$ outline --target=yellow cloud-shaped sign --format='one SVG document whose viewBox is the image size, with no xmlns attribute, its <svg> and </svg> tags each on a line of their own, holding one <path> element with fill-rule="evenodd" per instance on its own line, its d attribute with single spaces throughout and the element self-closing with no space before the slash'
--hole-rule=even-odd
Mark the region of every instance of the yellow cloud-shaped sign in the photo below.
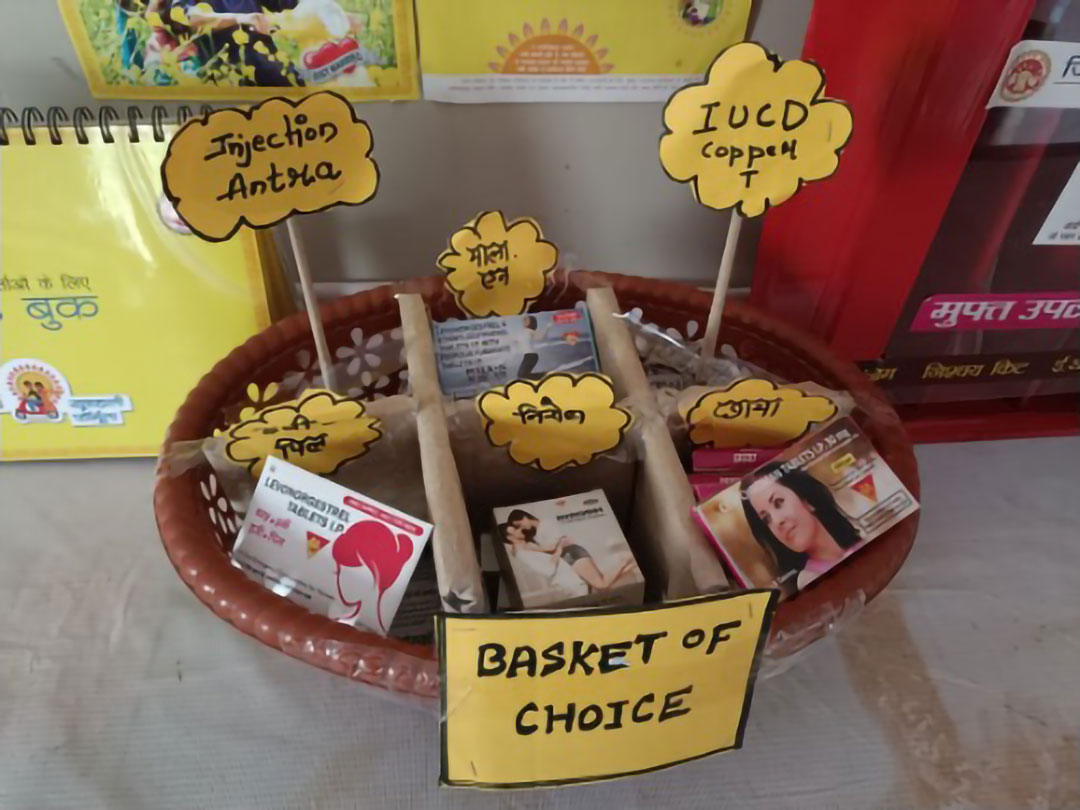
<svg viewBox="0 0 1080 810">
<path fill-rule="evenodd" d="M 258 477 L 268 456 L 278 457 L 315 474 L 332 474 L 348 461 L 362 456 L 381 435 L 377 420 L 366 416 L 363 403 L 355 399 L 341 397 L 327 390 L 309 389 L 299 398 L 263 409 L 226 430 L 226 456 L 233 461 L 247 466 L 252 476 Z"/>
<path fill-rule="evenodd" d="M 689 438 L 694 445 L 717 448 L 770 447 L 784 444 L 803 435 L 812 424 L 828 420 L 838 413 L 837 405 L 828 397 L 804 394 L 799 389 L 778 387 L 770 381 L 756 378 L 740 380 L 724 389 L 706 391 L 683 415 L 689 427 Z"/>
<path fill-rule="evenodd" d="M 614 449 L 621 441 L 632 420 L 630 412 L 617 406 L 611 379 L 595 373 L 577 374 L 553 373 L 537 382 L 518 380 L 483 393 L 477 399 L 477 406 L 483 419 L 486 436 L 494 447 L 508 446 L 509 455 L 516 463 L 546 471 L 554 471 L 570 465 L 584 465 L 598 454 Z"/>
<path fill-rule="evenodd" d="M 522 314 L 543 292 L 548 274 L 556 267 L 559 252 L 554 244 L 544 240 L 538 224 L 530 218 L 520 218 L 507 225 L 502 212 L 492 211 L 481 214 L 451 236 L 449 248 L 438 257 L 437 266 L 446 273 L 446 283 L 463 311 L 475 317 L 500 316 Z"/>
<path fill-rule="evenodd" d="M 295 214 L 316 212 L 340 204 L 359 205 L 375 195 L 379 178 L 378 169 L 370 154 L 374 144 L 369 126 L 357 117 L 350 102 L 333 92 L 320 92 L 296 102 L 274 97 L 248 110 L 220 109 L 201 119 L 192 119 L 174 135 L 161 168 L 165 193 L 192 231 L 210 242 L 227 240 L 243 225 L 265 229 Z"/>
<path fill-rule="evenodd" d="M 691 84 L 675 92 L 663 110 L 666 132 L 660 139 L 660 159 L 665 172 L 675 181 L 691 183 L 696 199 L 705 206 L 720 210 L 735 207 L 740 215 L 753 217 L 793 196 L 804 183 L 829 177 L 838 167 L 839 154 L 852 133 L 852 114 L 844 103 L 822 97 L 826 78 L 818 66 L 798 59 L 784 62 L 754 42 L 743 42 L 723 50 L 710 67 L 704 83 Z"/>
</svg>

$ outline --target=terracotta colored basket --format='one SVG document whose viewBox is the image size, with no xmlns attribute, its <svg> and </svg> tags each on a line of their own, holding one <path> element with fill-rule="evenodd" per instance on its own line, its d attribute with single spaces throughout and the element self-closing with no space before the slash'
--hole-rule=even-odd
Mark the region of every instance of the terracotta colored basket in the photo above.
<svg viewBox="0 0 1080 810">
<path fill-rule="evenodd" d="M 239 526 L 208 464 L 176 477 L 159 476 L 155 491 L 155 511 L 162 540 L 170 560 L 194 594 L 224 620 L 266 644 L 319 667 L 404 696 L 435 699 L 438 694 L 438 677 L 433 648 L 379 637 L 311 613 L 252 582 L 231 565 L 227 552 Z M 837 359 L 821 342 L 745 304 L 728 301 L 719 340 L 734 347 L 741 357 L 792 381 L 812 380 L 832 388 L 850 391 L 860 410 L 855 416 L 886 461 L 915 496 L 919 495 L 918 472 L 912 446 L 894 410 L 853 364 Z M 203 378 L 179 410 L 166 436 L 166 448 L 179 441 L 203 439 L 235 417 L 250 382 L 262 386 L 297 372 L 297 365 L 310 366 L 314 354 L 306 316 L 302 313 L 276 323 L 233 351 Z M 829 623 L 853 604 L 874 598 L 898 571 L 914 542 L 918 515 L 905 520 L 804 592 L 780 606 L 773 623 L 771 644 L 776 655 L 789 655 L 825 633 Z M 584 297 L 584 287 L 612 285 L 623 310 L 641 309 L 642 319 L 692 339 L 702 332 L 712 296 L 685 284 L 612 274 L 576 272 L 571 279 L 560 272 L 535 310 L 571 306 Z M 357 334 L 389 333 L 401 325 L 394 294 L 405 291 L 422 293 L 435 320 L 461 316 L 439 277 L 369 290 L 322 306 L 330 349 L 348 351 Z M 395 393 L 402 382 L 400 373 L 374 379 L 362 378 L 358 386 L 365 397 Z"/>
</svg>

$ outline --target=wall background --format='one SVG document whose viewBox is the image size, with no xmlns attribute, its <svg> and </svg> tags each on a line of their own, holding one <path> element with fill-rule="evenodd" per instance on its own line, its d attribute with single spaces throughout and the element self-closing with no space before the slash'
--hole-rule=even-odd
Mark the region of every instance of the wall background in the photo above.
<svg viewBox="0 0 1080 810">
<path fill-rule="evenodd" d="M 480 211 L 500 207 L 509 217 L 527 215 L 538 219 L 547 237 L 560 246 L 565 266 L 707 282 L 715 275 L 727 227 L 727 216 L 697 206 L 687 188 L 665 178 L 656 155 L 663 106 L 657 103 L 454 105 L 419 101 L 360 105 L 373 130 L 383 180 L 376 198 L 361 208 L 341 208 L 304 219 L 315 275 L 320 280 L 385 280 L 431 273 L 450 233 Z M 0 107 L 94 105 L 55 0 L 0 0 Z M 813 0 L 756 0 L 747 37 L 766 44 L 786 59 L 798 56 Z M 733 286 L 748 286 L 760 220 L 744 228 Z M 633 4 L 674 0 L 626 0 L 629 14 Z"/>
</svg>

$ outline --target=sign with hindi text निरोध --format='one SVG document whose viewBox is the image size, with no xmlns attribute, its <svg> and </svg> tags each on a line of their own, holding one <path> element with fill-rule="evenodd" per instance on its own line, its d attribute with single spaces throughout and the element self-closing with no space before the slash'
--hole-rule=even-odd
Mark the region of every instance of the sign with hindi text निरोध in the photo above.
<svg viewBox="0 0 1080 810">
<path fill-rule="evenodd" d="M 198 236 L 209 241 L 226 241 L 243 225 L 267 229 L 295 214 L 317 212 L 336 205 L 359 205 L 374 197 L 379 181 L 378 167 L 370 156 L 374 143 L 369 126 L 357 117 L 351 103 L 333 92 L 320 92 L 296 102 L 274 97 L 249 110 L 222 109 L 188 122 L 173 137 L 161 169 L 165 192 L 179 215 Z"/>
<path fill-rule="evenodd" d="M 750 447 L 771 447 L 784 444 L 803 435 L 811 425 L 825 421 L 837 415 L 838 407 L 829 397 L 807 394 L 795 388 L 782 388 L 767 380 L 753 378 L 740 380 L 724 389 L 712 389 L 703 394 L 684 414 L 691 442 L 696 446 L 705 446 L 720 449 Z"/>
<path fill-rule="evenodd" d="M 826 78 L 818 65 L 799 60 L 782 61 L 757 43 L 743 42 L 724 50 L 711 65 L 704 82 L 688 85 L 671 96 L 664 109 L 665 134 L 660 139 L 660 156 L 663 169 L 674 181 L 691 183 L 697 201 L 718 211 L 734 207 L 739 215 L 753 217 L 793 196 L 804 183 L 829 177 L 838 167 L 840 153 L 852 133 L 852 114 L 843 102 L 822 97 Z"/>
<path fill-rule="evenodd" d="M 591 372 L 577 374 L 559 372 L 545 375 L 540 381 L 518 380 L 489 390 L 478 396 L 476 403 L 484 424 L 486 438 L 495 447 L 506 446 L 512 461 L 550 473 L 568 466 L 586 464 L 596 456 L 614 449 L 620 444 L 633 419 L 631 413 L 617 405 L 613 386 L 609 377 Z"/>
<path fill-rule="evenodd" d="M 446 275 L 446 285 L 463 311 L 474 317 L 504 316 L 524 313 L 543 292 L 549 273 L 554 270 L 558 261 L 558 250 L 554 244 L 544 240 L 539 225 L 531 218 L 519 218 L 508 224 L 501 211 L 490 211 L 480 214 L 451 236 L 449 246 L 437 259 L 437 265 Z"/>
<path fill-rule="evenodd" d="M 441 781 L 448 785 L 496 788 L 520 788 L 602 780 L 663 768 L 741 746 L 759 661 L 779 594 L 758 589 L 742 593 L 707 596 L 659 607 L 480 616 L 439 616 L 437 622 L 441 689 Z"/>
</svg>

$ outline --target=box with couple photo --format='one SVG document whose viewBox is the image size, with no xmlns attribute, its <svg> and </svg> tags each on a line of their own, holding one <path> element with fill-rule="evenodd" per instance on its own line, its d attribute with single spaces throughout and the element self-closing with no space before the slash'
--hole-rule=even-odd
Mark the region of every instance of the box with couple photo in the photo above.
<svg viewBox="0 0 1080 810">
<path fill-rule="evenodd" d="M 644 595 L 644 578 L 602 489 L 549 500 L 494 509 L 495 525 L 494 545 L 511 609 L 561 608 L 575 606 L 641 605 Z"/>
<path fill-rule="evenodd" d="M 698 506 L 695 515 L 738 582 L 745 587 L 776 587 L 790 597 L 917 510 L 919 505 L 851 418 L 841 418 L 813 432 L 765 464 Z"/>
</svg>

